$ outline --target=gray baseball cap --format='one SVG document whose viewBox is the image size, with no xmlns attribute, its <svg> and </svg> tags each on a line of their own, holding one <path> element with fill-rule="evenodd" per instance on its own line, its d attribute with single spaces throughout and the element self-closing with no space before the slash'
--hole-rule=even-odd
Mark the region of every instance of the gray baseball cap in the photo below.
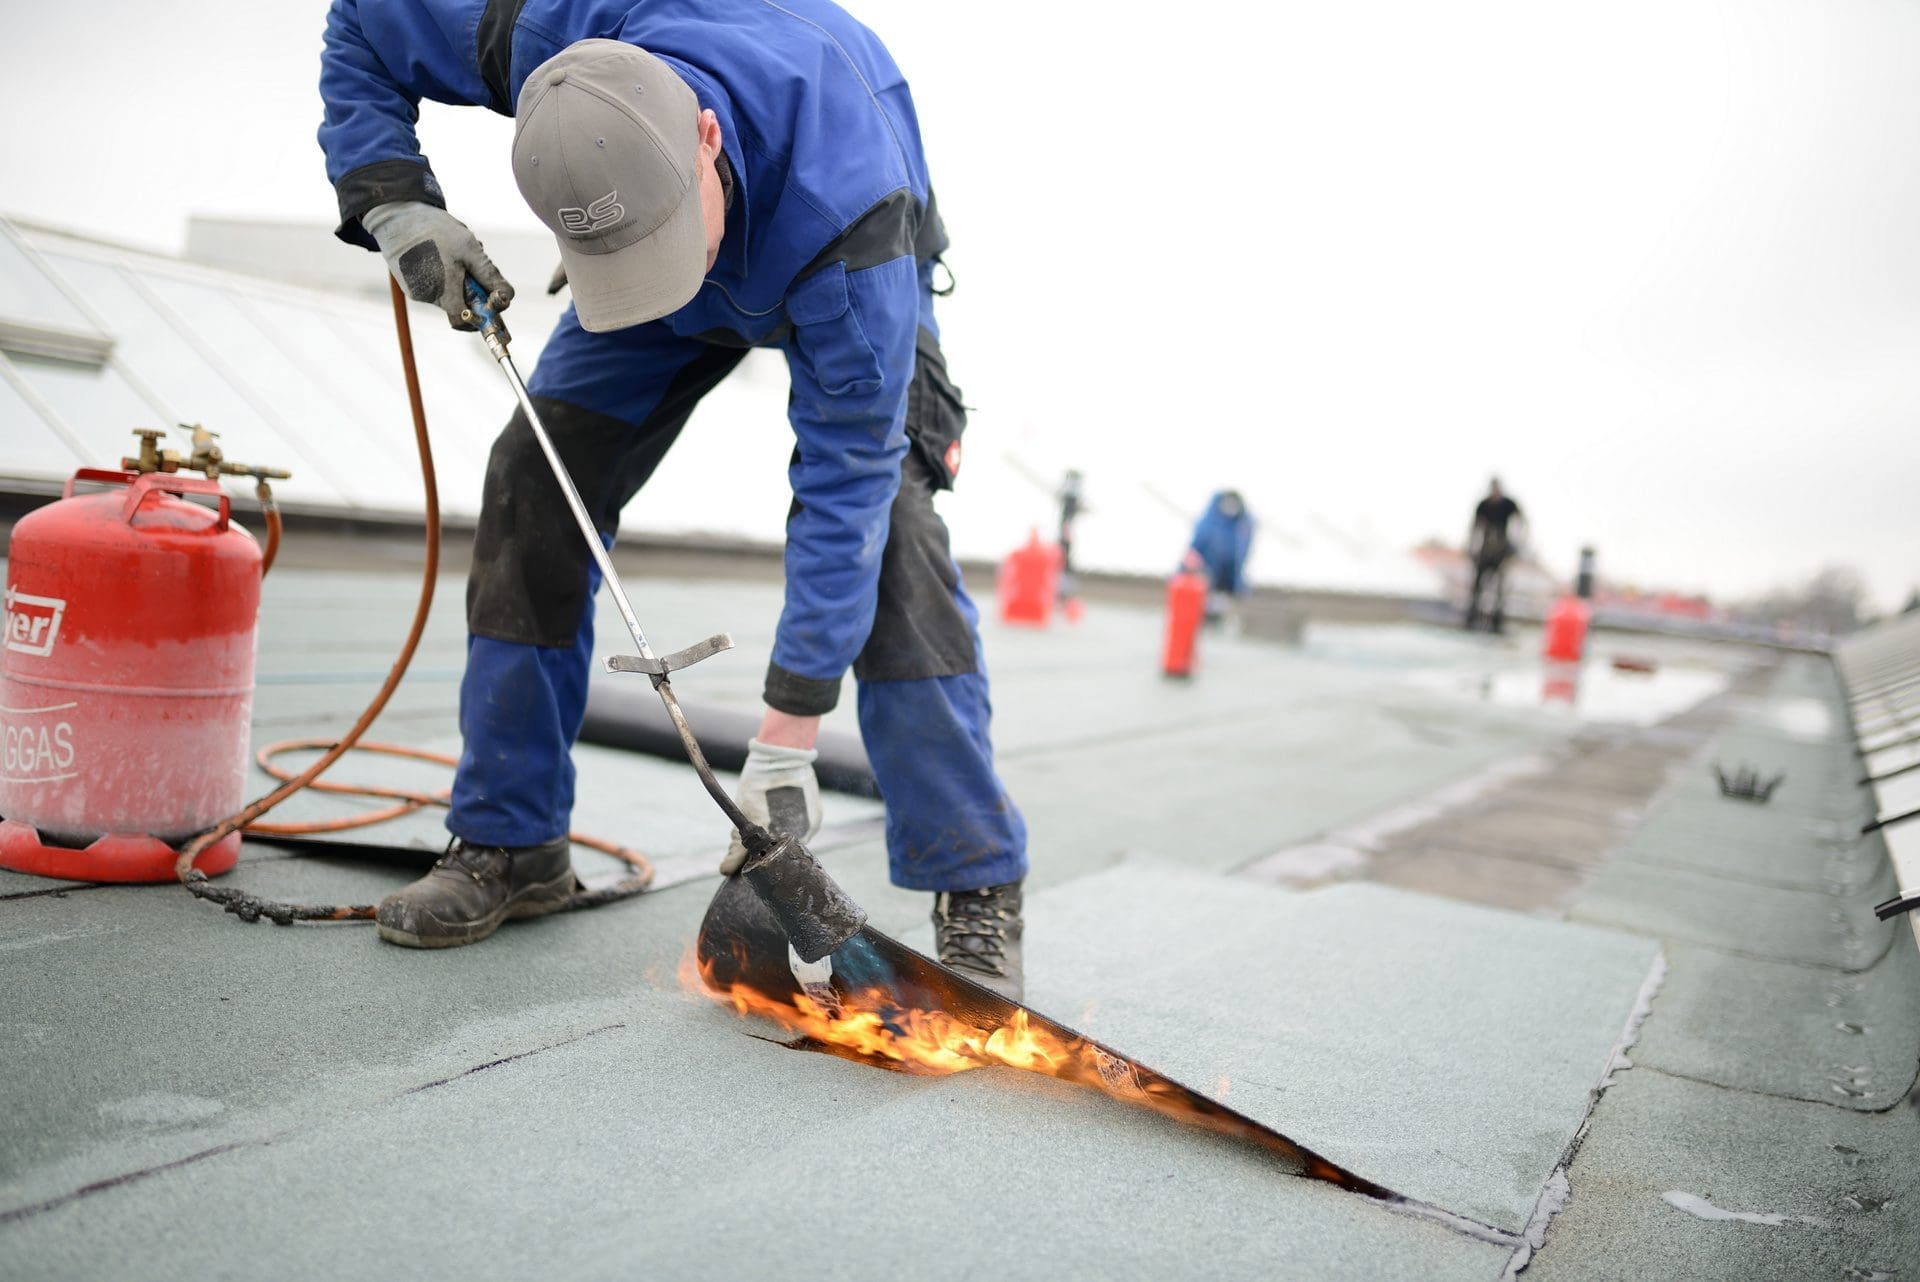
<svg viewBox="0 0 1920 1282">
<path fill-rule="evenodd" d="M 580 323 L 589 331 L 606 332 L 654 320 L 684 306 L 698 291 L 706 270 L 706 237 L 697 175 L 699 107 L 692 90 L 659 58 L 621 40 L 595 39 L 576 42 L 535 69 L 523 86 L 517 103 L 512 165 L 521 194 L 556 237 Z"/>
</svg>

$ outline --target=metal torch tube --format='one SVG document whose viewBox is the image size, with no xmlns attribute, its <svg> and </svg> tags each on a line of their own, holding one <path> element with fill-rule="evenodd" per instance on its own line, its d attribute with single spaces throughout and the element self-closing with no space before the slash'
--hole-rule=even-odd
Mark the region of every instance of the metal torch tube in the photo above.
<svg viewBox="0 0 1920 1282">
<path fill-rule="evenodd" d="M 507 376 L 535 438 L 548 461 L 556 481 L 643 659 L 656 658 L 618 577 L 609 554 L 538 413 L 505 345 L 487 334 L 487 345 Z M 771 838 L 743 814 L 718 782 L 680 706 L 665 674 L 651 679 L 706 790 L 711 794 L 751 849 L 768 844 Z"/>
<path fill-rule="evenodd" d="M 656 658 L 615 571 L 608 552 L 531 400 L 525 385 L 505 347 L 494 347 L 493 353 L 504 371 L 527 418 L 534 437 L 545 455 L 571 512 L 643 658 Z"/>
</svg>

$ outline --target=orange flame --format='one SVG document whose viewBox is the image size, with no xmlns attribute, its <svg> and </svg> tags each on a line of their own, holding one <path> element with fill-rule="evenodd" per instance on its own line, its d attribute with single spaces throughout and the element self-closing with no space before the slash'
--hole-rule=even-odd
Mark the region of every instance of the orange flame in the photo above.
<svg viewBox="0 0 1920 1282">
<path fill-rule="evenodd" d="M 1087 1039 L 1061 1035 L 1033 1021 L 1025 1009 L 1016 1007 L 1008 1022 L 988 1030 L 939 1010 L 903 1009 L 885 989 L 873 988 L 845 997 L 839 1010 L 831 1010 L 799 991 L 775 997 L 740 983 L 716 984 L 689 949 L 679 970 L 682 986 L 733 1008 L 738 1015 L 761 1017 L 814 1042 L 865 1059 L 885 1062 L 915 1074 L 944 1075 L 997 1065 L 1066 1080 L 1206 1129 L 1254 1140 L 1318 1177 L 1331 1178 L 1323 1162 L 1301 1151 L 1288 1140 L 1149 1071 L 1144 1076 L 1130 1062 Z"/>
<path fill-rule="evenodd" d="M 682 986 L 708 995 L 742 1015 L 761 1016 L 811 1040 L 869 1058 L 887 1061 L 919 1074 L 943 1075 L 996 1065 L 1078 1080 L 1075 1068 L 1084 1059 L 1098 1079 L 1100 1060 L 1115 1058 L 1083 1041 L 1070 1041 L 1033 1026 L 1025 1009 L 1016 1009 L 1010 1022 L 987 1031 L 938 1010 L 901 1009 L 882 989 L 872 989 L 849 998 L 839 1011 L 830 1010 L 801 992 L 775 998 L 738 982 L 720 987 L 710 982 L 690 950 L 680 969 Z"/>
</svg>

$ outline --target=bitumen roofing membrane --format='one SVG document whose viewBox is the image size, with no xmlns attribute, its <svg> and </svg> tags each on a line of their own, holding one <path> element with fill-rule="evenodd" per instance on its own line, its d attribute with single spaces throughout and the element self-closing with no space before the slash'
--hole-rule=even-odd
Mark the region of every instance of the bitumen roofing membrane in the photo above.
<svg viewBox="0 0 1920 1282">
<path fill-rule="evenodd" d="M 984 627 L 1002 775 L 1029 820 L 1027 1002 L 1443 1215 L 1418 1215 L 1288 1173 L 1266 1152 L 1062 1082 L 1000 1067 L 926 1078 L 787 1049 L 775 1031 L 687 991 L 680 976 L 716 879 L 723 824 L 684 764 L 582 746 L 577 827 L 647 851 L 658 887 L 640 900 L 505 927 L 484 945 L 432 953 L 385 946 L 366 925 L 244 925 L 172 887 L 87 887 L 0 872 L 0 1278 L 333 1276 L 1026 1277 L 1902 1277 L 1920 1272 L 1920 957 L 1907 924 L 1873 917 L 1895 882 L 1863 792 L 1840 685 L 1827 659 L 1670 639 L 1595 635 L 1571 706 L 1524 631 L 1504 641 L 1428 626 L 1312 624 L 1297 648 L 1209 633 L 1193 681 L 1160 678 L 1155 613 L 1098 602 L 1072 627 Z M 265 584 L 254 741 L 339 733 L 386 673 L 417 588 L 404 572 L 278 568 Z M 660 646 L 731 630 L 739 648 L 675 679 L 687 704 L 755 710 L 779 600 L 777 584 L 634 578 L 628 588 Z M 816 851 L 882 930 L 926 950 L 928 898 L 887 885 L 878 802 L 833 795 Z M 448 578 L 413 673 L 369 737 L 452 751 L 463 638 L 458 580 Z M 252 842 L 230 880 L 262 895 L 368 903 L 413 874 L 405 867 L 290 855 Z M 444 770 L 385 758 L 348 758 L 329 777 L 442 786 Z M 1713 762 L 1786 774 L 1765 805 L 1720 796 Z M 425 812 L 364 835 L 435 851 L 445 836 Z M 320 818 L 362 803 L 306 794 L 275 818 Z M 602 604 L 600 655 L 622 648 L 618 617 Z M 1614 671 L 1617 654 L 1657 662 L 1653 677 Z M 582 851 L 583 872 L 611 874 L 613 861 Z"/>
</svg>

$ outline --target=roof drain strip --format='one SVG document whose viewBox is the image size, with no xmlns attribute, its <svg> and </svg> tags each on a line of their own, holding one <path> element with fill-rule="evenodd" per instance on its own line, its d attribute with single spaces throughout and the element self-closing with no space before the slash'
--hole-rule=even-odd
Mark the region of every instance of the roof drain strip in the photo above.
<svg viewBox="0 0 1920 1282">
<path fill-rule="evenodd" d="M 385 681 L 351 728 L 336 741 L 308 740 L 271 745 L 259 752 L 260 765 L 282 781 L 280 785 L 182 846 L 175 867 L 176 876 L 191 893 L 250 923 L 263 918 L 285 925 L 298 921 L 371 920 L 375 915 L 375 905 L 292 904 L 259 897 L 232 886 L 215 884 L 193 864 L 203 851 L 238 830 L 266 840 L 367 825 L 430 805 L 446 805 L 446 793 L 431 794 L 315 782 L 323 772 L 353 748 L 450 763 L 450 757 L 382 744 L 359 745 L 359 740 L 387 705 L 416 653 L 428 617 L 439 568 L 440 528 L 437 483 L 415 359 L 405 297 L 396 281 L 389 279 L 395 325 L 422 474 L 425 503 L 425 553 L 420 594 L 408 635 Z M 386 798 L 400 804 L 343 820 L 265 825 L 256 822 L 282 801 L 307 788 Z M 570 833 L 573 840 L 612 855 L 627 864 L 632 872 L 606 885 L 578 886 L 564 909 L 592 908 L 638 895 L 650 886 L 655 871 L 644 855 L 611 842 Z M 321 756 L 298 774 L 289 775 L 269 764 L 273 754 L 298 748 L 324 748 Z M 326 842 L 326 853 L 352 855 L 358 848 L 352 842 Z M 297 849 L 311 853 L 320 843 L 301 842 Z M 387 853 L 391 847 L 370 847 L 366 854 Z"/>
</svg>

